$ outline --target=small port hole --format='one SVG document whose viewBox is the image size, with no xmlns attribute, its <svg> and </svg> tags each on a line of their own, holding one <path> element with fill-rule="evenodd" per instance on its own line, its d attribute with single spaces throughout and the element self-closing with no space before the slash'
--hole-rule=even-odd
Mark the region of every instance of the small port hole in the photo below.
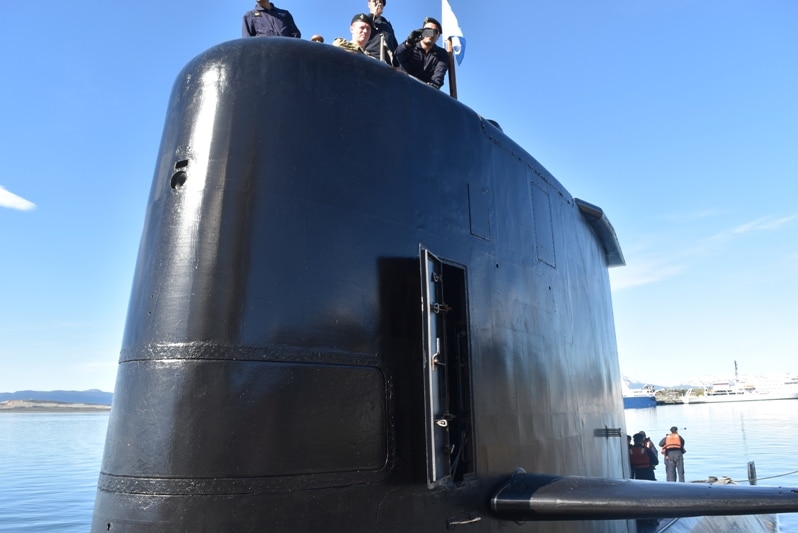
<svg viewBox="0 0 798 533">
<path fill-rule="evenodd" d="M 179 171 L 174 174 L 171 179 L 171 188 L 174 190 L 178 190 L 182 188 L 185 184 L 187 180 L 187 174 L 183 171 Z"/>
</svg>

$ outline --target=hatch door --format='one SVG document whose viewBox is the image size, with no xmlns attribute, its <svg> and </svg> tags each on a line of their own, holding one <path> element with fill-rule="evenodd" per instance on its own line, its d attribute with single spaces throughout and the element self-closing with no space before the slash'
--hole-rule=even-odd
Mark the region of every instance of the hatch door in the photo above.
<svg viewBox="0 0 798 533">
<path fill-rule="evenodd" d="M 428 483 L 432 485 L 448 476 L 450 472 L 448 455 L 446 451 L 450 447 L 449 428 L 450 418 L 446 403 L 446 349 L 445 322 L 447 306 L 443 299 L 443 267 L 441 261 L 422 246 L 420 250 L 422 273 L 422 306 L 424 330 L 424 353 L 425 395 Z"/>
<path fill-rule="evenodd" d="M 466 271 L 462 266 L 443 261 L 421 246 L 420 251 L 423 322 L 424 379 L 425 425 L 428 487 L 432 488 L 443 483 L 462 483 L 474 470 L 472 407 L 467 304 Z"/>
</svg>

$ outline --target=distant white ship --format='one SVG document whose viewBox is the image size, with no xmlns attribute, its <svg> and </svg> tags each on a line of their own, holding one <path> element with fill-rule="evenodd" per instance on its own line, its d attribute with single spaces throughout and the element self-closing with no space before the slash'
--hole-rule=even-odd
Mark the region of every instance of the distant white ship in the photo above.
<svg viewBox="0 0 798 533">
<path fill-rule="evenodd" d="M 717 382 L 706 388 L 703 395 L 693 395 L 691 389 L 683 398 L 683 403 L 687 404 L 712 403 L 793 399 L 798 399 L 798 377 L 786 377 L 779 380 L 768 380 L 759 384 L 740 383 L 736 381 Z"/>
</svg>

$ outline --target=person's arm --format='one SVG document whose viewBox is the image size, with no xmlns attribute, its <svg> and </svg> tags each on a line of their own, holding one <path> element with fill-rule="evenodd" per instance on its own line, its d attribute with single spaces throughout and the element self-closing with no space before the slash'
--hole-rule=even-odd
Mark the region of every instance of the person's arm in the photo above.
<svg viewBox="0 0 798 533">
<path fill-rule="evenodd" d="M 288 21 L 291 23 L 287 26 L 289 27 L 289 31 L 293 37 L 300 38 L 301 38 L 301 33 L 294 21 L 293 16 L 289 13 L 288 17 Z"/>
<path fill-rule="evenodd" d="M 254 28 L 251 23 L 250 16 L 249 18 L 250 13 L 248 12 L 243 16 L 242 33 L 243 38 L 255 36 Z"/>
<path fill-rule="evenodd" d="M 448 61 L 448 54 L 441 49 L 441 53 L 436 53 L 437 62 L 434 67 L 433 73 L 431 77 L 430 85 L 431 85 L 439 89 L 443 86 L 444 78 L 449 68 Z"/>
<path fill-rule="evenodd" d="M 356 44 L 342 37 L 338 37 L 332 42 L 332 46 L 341 48 L 350 52 L 361 53 L 365 52 Z"/>
<path fill-rule="evenodd" d="M 647 448 L 654 451 L 655 454 L 658 454 L 657 448 L 654 444 L 650 439 L 651 438 L 647 438 Z"/>
<path fill-rule="evenodd" d="M 403 67 L 412 57 L 415 45 L 421 38 L 421 30 L 413 30 L 409 35 L 407 39 L 396 48 L 395 55 L 399 64 Z"/>
<path fill-rule="evenodd" d="M 400 65 L 396 57 L 395 52 L 395 48 L 391 50 L 390 45 L 389 47 L 387 43 L 383 45 L 383 53 L 387 64 L 397 69 Z"/>
<path fill-rule="evenodd" d="M 396 50 L 394 55 L 396 59 L 400 66 L 404 68 L 404 65 L 412 58 L 413 52 L 414 44 L 409 44 L 406 42 L 402 42 L 404 43 L 399 44 Z"/>
<path fill-rule="evenodd" d="M 385 23 L 388 30 L 383 32 L 386 37 L 386 44 L 391 51 L 394 52 L 398 46 L 398 42 L 391 24 L 386 19 Z"/>
<path fill-rule="evenodd" d="M 657 453 L 652 446 L 648 448 L 646 448 L 648 455 L 651 467 L 656 467 L 659 463 L 659 461 Z"/>
</svg>

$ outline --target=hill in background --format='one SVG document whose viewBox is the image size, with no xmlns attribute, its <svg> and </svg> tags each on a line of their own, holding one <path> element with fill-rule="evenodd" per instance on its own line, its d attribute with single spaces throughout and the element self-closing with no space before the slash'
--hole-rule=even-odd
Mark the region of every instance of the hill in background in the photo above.
<svg viewBox="0 0 798 533">
<path fill-rule="evenodd" d="M 0 402 L 12 400 L 40 401 L 70 403 L 111 405 L 113 394 L 95 389 L 83 391 L 65 391 L 61 390 L 51 391 L 33 391 L 29 390 L 10 393 L 0 393 Z"/>
</svg>

